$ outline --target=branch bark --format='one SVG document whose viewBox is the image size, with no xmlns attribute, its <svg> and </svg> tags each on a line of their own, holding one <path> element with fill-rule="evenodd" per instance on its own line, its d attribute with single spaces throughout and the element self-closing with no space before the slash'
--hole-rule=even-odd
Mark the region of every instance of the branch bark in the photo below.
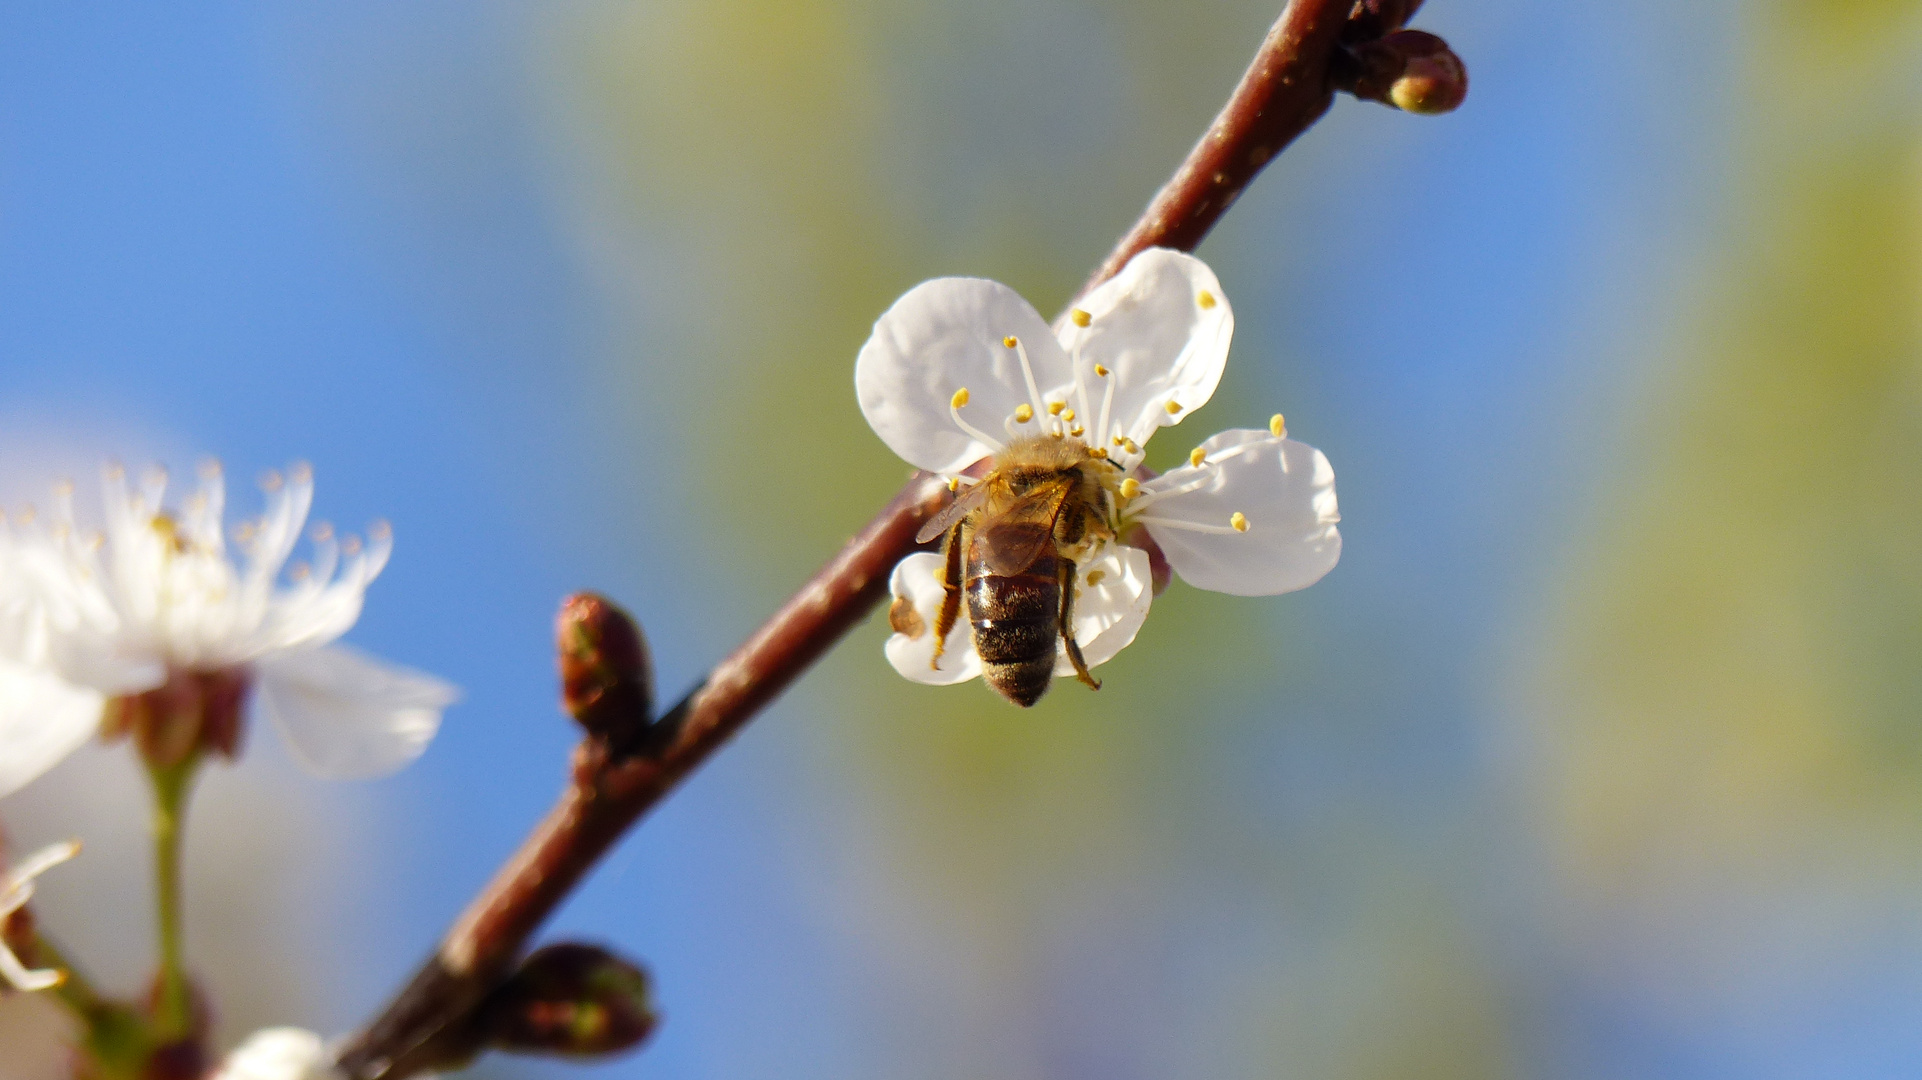
<svg viewBox="0 0 1922 1080">
<path fill-rule="evenodd" d="M 615 748 L 604 737 L 590 736 L 576 752 L 572 781 L 559 802 L 454 924 L 437 951 L 372 1023 L 347 1040 L 336 1061 L 349 1080 L 396 1080 L 437 1066 L 437 1037 L 469 1012 L 514 968 L 530 936 L 620 836 L 884 599 L 893 565 L 916 548 L 914 534 L 945 502 L 946 489 L 936 478 L 920 473 L 878 516 L 744 644 L 718 665 L 701 685 L 652 726 L 640 746 Z M 1324 114 L 1333 100 L 1329 71 L 1355 0 L 1291 0 L 1222 111 L 1171 179 L 1084 287 L 1083 292 L 1116 273 L 1133 255 L 1152 245 L 1192 250 L 1266 163 Z"/>
</svg>

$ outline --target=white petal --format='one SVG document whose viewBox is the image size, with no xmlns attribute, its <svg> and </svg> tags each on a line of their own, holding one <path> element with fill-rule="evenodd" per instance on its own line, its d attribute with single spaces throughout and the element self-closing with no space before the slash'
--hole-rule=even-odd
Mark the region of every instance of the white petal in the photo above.
<svg viewBox="0 0 1922 1080">
<path fill-rule="evenodd" d="M 1006 439 L 1005 422 L 1017 407 L 1033 400 L 1016 351 L 1003 345 L 1004 337 L 1016 337 L 1024 347 L 1043 401 L 1067 400 L 1073 377 L 1068 360 L 1045 321 L 1011 288 L 985 279 L 943 278 L 922 283 L 903 295 L 878 321 L 856 360 L 855 381 L 860 408 L 877 434 L 905 461 L 932 472 L 957 472 L 995 450 L 955 426 L 949 411 L 956 390 L 968 389 L 970 400 L 960 413 L 967 423 L 996 440 Z"/>
<path fill-rule="evenodd" d="M 1188 583 L 1204 589 L 1237 595 L 1272 595 L 1306 588 L 1336 566 L 1341 548 L 1333 470 L 1323 453 L 1311 446 L 1262 431 L 1239 429 L 1220 433 L 1202 445 L 1209 459 L 1198 469 L 1184 465 L 1143 486 L 1149 491 L 1171 490 L 1194 480 L 1206 480 L 1199 489 L 1159 499 L 1142 511 L 1145 516 L 1197 523 L 1218 528 L 1227 525 L 1236 511 L 1246 515 L 1247 532 L 1210 534 L 1153 524 L 1147 526 L 1175 571 Z M 1229 456 L 1226 452 L 1237 447 L 1247 447 Z"/>
<path fill-rule="evenodd" d="M 945 556 L 924 552 L 907 556 L 897 564 L 889 583 L 893 597 L 910 602 L 919 630 L 912 636 L 897 630 L 884 645 L 885 655 L 898 672 L 910 680 L 931 685 L 951 685 L 972 679 L 982 674 L 964 610 L 948 635 L 938 669 L 933 665 L 934 627 L 944 592 L 940 582 L 945 570 Z"/>
<path fill-rule="evenodd" d="M 138 694 L 162 685 L 167 679 L 166 664 L 148 651 L 136 651 L 118 636 L 108 632 L 83 628 L 78 631 L 53 636 L 45 649 L 47 665 L 73 685 L 87 688 L 107 697 Z"/>
<path fill-rule="evenodd" d="M 69 860 L 79 853 L 80 845 L 77 841 L 68 841 L 40 849 L 9 868 L 0 878 L 0 922 L 27 903 L 34 893 L 34 879 L 52 867 Z M 0 940 L 0 981 L 19 991 L 28 992 L 50 989 L 61 984 L 65 974 L 57 969 L 29 969 L 8 948 L 4 940 Z"/>
<path fill-rule="evenodd" d="M 1098 423 L 1109 381 L 1115 383 L 1107 430 L 1094 431 L 1095 439 L 1105 442 L 1117 433 L 1144 443 L 1157 427 L 1175 424 L 1209 400 L 1221 379 L 1233 331 L 1233 314 L 1213 272 L 1196 257 L 1168 249 L 1150 248 L 1136 255 L 1118 275 L 1095 289 L 1078 307 L 1092 316 L 1086 329 L 1069 322 L 1063 331 L 1063 345 L 1071 350 L 1079 345 L 1079 372 L 1088 400 L 1090 428 Z M 1111 372 L 1104 378 L 1093 373 L 1097 363 Z M 1177 401 L 1180 411 L 1169 413 L 1168 401 Z"/>
<path fill-rule="evenodd" d="M 1074 603 L 1072 623 L 1085 661 L 1091 669 L 1107 662 L 1133 641 L 1147 616 L 1152 597 L 1151 560 L 1144 550 L 1123 545 L 1109 545 L 1106 551 L 1086 567 L 1077 567 L 1078 589 Z M 1075 675 L 1063 643 L 1054 674 L 1059 677 Z M 1087 585 L 1088 577 L 1100 573 L 1098 584 Z"/>
<path fill-rule="evenodd" d="M 9 794 L 41 775 L 79 747 L 97 730 L 105 700 L 100 693 L 70 684 L 48 671 L 0 660 L 0 795 Z"/>
<path fill-rule="evenodd" d="M 0 983 L 4 983 L 21 992 L 35 992 L 53 988 L 63 983 L 63 974 L 55 969 L 28 969 L 6 945 L 4 941 L 0 941 Z"/>
<path fill-rule="evenodd" d="M 287 739 L 297 760 L 308 772 L 326 779 L 365 779 L 393 772 L 418 757 L 438 729 L 442 710 L 460 696 L 454 687 L 432 676 L 386 664 L 344 645 L 276 653 L 257 662 L 258 703 Z"/>
<path fill-rule="evenodd" d="M 320 1080 L 335 1075 L 327 1059 L 326 1047 L 320 1036 L 302 1029 L 282 1027 L 258 1030 L 226 1057 L 210 1080 Z"/>
</svg>

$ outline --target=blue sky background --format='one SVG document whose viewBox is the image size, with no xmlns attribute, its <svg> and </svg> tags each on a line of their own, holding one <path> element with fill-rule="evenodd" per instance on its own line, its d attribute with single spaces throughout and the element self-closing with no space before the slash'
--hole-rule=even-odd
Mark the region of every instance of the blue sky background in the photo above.
<svg viewBox="0 0 1922 1080">
<path fill-rule="evenodd" d="M 1912 868 L 1837 896 L 1794 888 L 1801 861 L 1732 908 L 1687 889 L 1613 907 L 1570 893 L 1581 851 L 1541 791 L 1568 764 L 1540 686 L 1573 635 L 1564 602 L 1593 560 L 1597 507 L 1632 501 L 1651 454 L 1635 419 L 1687 380 L 1710 305 L 1701 288 L 1743 233 L 1758 139 L 1746 82 L 1786 4 L 1435 4 L 1420 19 L 1468 58 L 1474 89 L 1460 114 L 1427 120 L 1348 100 L 1266 174 L 1203 249 L 1238 308 L 1235 367 L 1208 420 L 1243 425 L 1279 408 L 1337 467 L 1347 543 L 1341 568 L 1302 596 L 1251 602 L 1176 591 L 1102 693 L 1011 717 L 983 693 L 899 687 L 867 626 L 616 852 L 549 932 L 616 942 L 655 969 L 667 1022 L 654 1046 L 601 1070 L 612 1076 L 1900 1076 L 1921 1063 Z M 98 458 L 223 459 L 236 482 L 296 458 L 315 464 L 318 514 L 346 526 L 391 519 L 397 551 L 351 641 L 459 682 L 467 694 L 424 759 L 396 779 L 340 790 L 297 776 L 266 732 L 197 809 L 195 924 L 229 1039 L 266 1022 L 345 1030 L 397 983 L 554 796 L 572 738 L 555 707 L 549 619 L 563 593 L 590 585 L 627 603 L 649 628 L 665 692 L 685 688 L 878 505 L 900 473 L 855 413 L 848 374 L 867 322 L 916 280 L 949 272 L 1005 277 L 1047 310 L 1069 293 L 1207 120 L 1274 12 L 1253 1 L 1200 13 L 1151 3 L 602 3 L 0 5 L 0 486 L 9 505 Z M 112 834 L 42 895 L 46 921 L 120 986 L 141 977 L 141 877 L 128 774 L 91 752 L 0 809 L 23 844 L 85 828 Z M 1677 949 L 1668 934 L 1719 911 L 1727 940 Z M 1912 86 L 1874 113 L 1914 138 Z M 1846 848 L 1856 834 L 1814 818 L 1808 828 Z M 493 1075 L 574 1071 L 489 1060 Z"/>
</svg>

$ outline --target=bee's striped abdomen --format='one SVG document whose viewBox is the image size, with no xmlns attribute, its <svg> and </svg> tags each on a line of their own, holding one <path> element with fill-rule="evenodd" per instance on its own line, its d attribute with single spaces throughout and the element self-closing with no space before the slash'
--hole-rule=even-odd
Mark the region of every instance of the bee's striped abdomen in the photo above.
<svg viewBox="0 0 1922 1080">
<path fill-rule="evenodd" d="M 1020 706 L 1030 706 L 1045 692 L 1050 682 L 1058 654 L 1058 620 L 1061 598 L 1058 561 L 1051 549 L 1045 550 L 1019 574 L 991 575 L 971 547 L 966 570 L 966 604 L 976 650 L 982 660 L 984 680 L 999 693 Z"/>
</svg>

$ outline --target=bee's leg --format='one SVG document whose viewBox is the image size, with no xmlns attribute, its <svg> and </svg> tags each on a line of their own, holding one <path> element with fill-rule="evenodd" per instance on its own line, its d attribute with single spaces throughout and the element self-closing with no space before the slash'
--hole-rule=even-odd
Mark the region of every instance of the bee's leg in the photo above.
<svg viewBox="0 0 1922 1080">
<path fill-rule="evenodd" d="M 938 662 L 944 652 L 945 640 L 957 622 L 962 598 L 963 523 L 957 523 L 950 531 L 947 539 L 945 573 L 943 581 L 944 596 L 936 618 L 934 649 L 930 668 L 938 668 Z"/>
<path fill-rule="evenodd" d="M 1072 606 L 1077 573 L 1075 562 L 1066 558 L 1058 559 L 1060 578 L 1061 606 L 1058 617 L 1058 631 L 1079 680 L 1094 690 L 1100 689 L 1101 683 L 1091 675 L 1075 636 L 1072 621 Z"/>
</svg>

